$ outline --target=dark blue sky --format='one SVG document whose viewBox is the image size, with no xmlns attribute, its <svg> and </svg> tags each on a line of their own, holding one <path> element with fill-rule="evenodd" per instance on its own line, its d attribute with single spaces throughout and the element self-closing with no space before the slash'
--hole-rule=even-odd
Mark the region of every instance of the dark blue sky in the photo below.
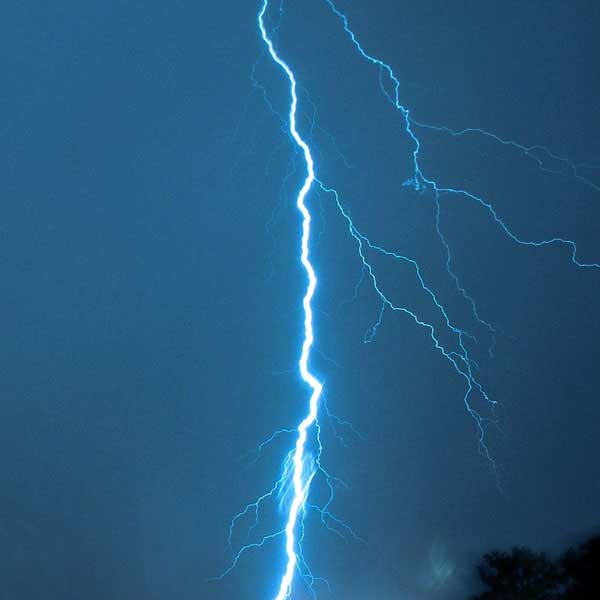
<svg viewBox="0 0 600 600">
<path fill-rule="evenodd" d="M 3 169 L 0 219 L 2 367 L 0 544 L 3 598 L 263 599 L 272 597 L 283 558 L 280 543 L 244 557 L 237 570 L 221 583 L 206 582 L 228 565 L 228 519 L 275 480 L 290 439 L 281 438 L 255 465 L 248 453 L 275 429 L 295 425 L 307 400 L 294 367 L 299 350 L 303 277 L 298 264 L 299 220 L 293 203 L 303 164 L 250 78 L 252 67 L 277 112 L 287 111 L 286 80 L 262 54 L 254 3 L 141 2 L 84 4 L 67 0 L 58 6 L 36 1 L 7 3 L 0 28 L 3 81 L 0 147 Z M 364 332 L 376 321 L 379 305 L 366 284 L 349 304 L 361 272 L 356 250 L 330 197 L 311 195 L 315 224 L 314 260 L 319 272 L 314 366 L 324 380 L 329 408 L 358 427 L 363 436 L 326 437 L 326 465 L 349 484 L 338 491 L 335 509 L 367 543 L 344 542 L 309 522 L 306 557 L 333 587 L 320 598 L 460 599 L 471 589 L 473 560 L 482 550 L 519 543 L 553 551 L 600 525 L 598 359 L 600 272 L 573 267 L 566 248 L 527 249 L 510 242 L 478 206 L 458 197 L 443 198 L 441 218 L 457 272 L 478 303 L 481 315 L 501 331 L 493 360 L 486 354 L 489 341 L 452 288 L 433 226 L 433 200 L 401 186 L 410 173 L 410 145 L 399 118 L 379 91 L 377 70 L 360 60 L 323 1 L 287 1 L 277 45 L 301 83 L 300 125 L 309 137 L 314 106 L 317 123 L 311 136 L 320 175 L 339 190 L 358 227 L 372 238 L 415 257 L 457 321 L 481 340 L 473 349 L 486 387 L 499 404 L 500 427 L 489 429 L 489 446 L 499 466 L 502 495 L 487 461 L 478 454 L 475 425 L 462 406 L 463 383 L 434 350 L 426 333 L 403 316 L 386 314 L 375 341 L 363 345 Z M 595 2 L 397 2 L 341 3 L 368 51 L 389 61 L 401 81 L 400 98 L 419 121 L 456 128 L 482 127 L 525 144 L 543 144 L 579 163 L 599 166 L 599 8 Z M 529 239 L 559 236 L 576 239 L 584 262 L 600 259 L 600 194 L 570 177 L 539 171 L 536 162 L 485 138 L 422 132 L 422 166 L 432 178 L 486 196 L 514 231 Z M 408 269 L 383 261 L 378 267 L 393 296 L 430 318 L 433 313 Z M 584 166 L 581 173 L 600 183 L 599 170 Z"/>
</svg>

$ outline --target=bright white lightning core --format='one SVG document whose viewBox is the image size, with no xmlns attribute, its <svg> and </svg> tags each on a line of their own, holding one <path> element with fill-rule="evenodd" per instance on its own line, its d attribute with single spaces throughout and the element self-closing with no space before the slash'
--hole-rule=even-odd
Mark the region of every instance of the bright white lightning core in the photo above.
<svg viewBox="0 0 600 600">
<path fill-rule="evenodd" d="M 296 125 L 297 100 L 296 81 L 293 72 L 277 53 L 265 28 L 264 17 L 268 4 L 268 0 L 264 0 L 258 15 L 258 23 L 262 37 L 274 62 L 284 71 L 289 80 L 290 88 L 289 130 L 294 140 L 303 153 L 307 169 L 307 176 L 297 196 L 296 204 L 302 216 L 301 261 L 307 275 L 308 283 L 303 300 L 304 317 L 304 338 L 299 363 L 301 377 L 312 389 L 308 413 L 298 426 L 298 434 L 293 457 L 293 500 L 288 511 L 288 520 L 285 528 L 286 542 L 287 564 L 281 580 L 280 587 L 275 600 L 284 600 L 289 597 L 294 573 L 298 560 L 296 553 L 296 530 L 299 514 L 304 510 L 311 481 L 315 473 L 314 469 L 306 459 L 305 450 L 308 429 L 316 423 L 319 400 L 324 385 L 309 371 L 308 363 L 314 338 L 313 327 L 313 316 L 311 304 L 317 284 L 317 278 L 309 257 L 309 244 L 311 229 L 311 215 L 305 203 L 305 199 L 315 180 L 313 160 L 309 146 L 299 134 Z"/>
</svg>

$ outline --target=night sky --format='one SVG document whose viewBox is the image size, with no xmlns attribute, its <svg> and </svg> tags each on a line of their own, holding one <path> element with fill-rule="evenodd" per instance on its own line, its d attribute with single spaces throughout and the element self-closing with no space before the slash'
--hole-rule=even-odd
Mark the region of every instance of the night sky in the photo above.
<svg viewBox="0 0 600 600">
<path fill-rule="evenodd" d="M 246 555 L 227 579 L 209 582 L 231 563 L 227 539 L 230 518 L 274 482 L 293 438 L 281 436 L 256 460 L 256 445 L 280 427 L 294 427 L 304 413 L 307 395 L 295 367 L 300 348 L 304 276 L 298 262 L 300 221 L 293 202 L 305 168 L 280 119 L 288 109 L 287 81 L 264 53 L 256 24 L 257 2 L 49 2 L 8 0 L 0 20 L 2 86 L 0 262 L 1 397 L 0 599 L 255 600 L 273 598 L 284 563 L 282 539 Z M 328 577 L 332 591 L 316 583 L 320 599 L 459 600 L 474 589 L 473 565 L 481 551 L 521 543 L 554 553 L 600 527 L 600 417 L 598 356 L 600 271 L 575 267 L 567 247 L 524 248 L 509 240 L 481 207 L 461 196 L 441 200 L 441 224 L 452 250 L 455 270 L 499 335 L 491 358 L 489 334 L 476 323 L 444 269 L 445 253 L 435 233 L 433 196 L 401 186 L 411 174 L 411 144 L 399 115 L 380 92 L 378 69 L 361 60 L 323 0 L 287 0 L 276 38 L 280 52 L 295 70 L 300 86 L 299 126 L 313 146 L 319 175 L 338 191 L 358 227 L 372 239 L 415 257 L 454 319 L 478 338 L 471 346 L 483 384 L 498 404 L 498 426 L 489 427 L 486 438 L 498 471 L 478 452 L 476 425 L 463 407 L 464 382 L 434 348 L 427 333 L 404 315 L 387 312 L 372 343 L 362 341 L 380 312 L 376 296 L 362 276 L 356 249 L 330 197 L 314 192 L 308 202 L 314 215 L 313 257 L 320 281 L 315 303 L 316 347 L 311 365 L 323 380 L 329 410 L 354 424 L 360 435 L 324 422 L 324 463 L 348 485 L 339 488 L 333 508 L 365 541 L 341 540 L 308 518 L 304 552 L 316 575 Z M 600 70 L 600 5 L 593 1 L 339 1 L 366 49 L 390 63 L 401 81 L 400 98 L 417 121 L 460 129 L 477 126 L 524 144 L 542 144 L 582 165 L 579 173 L 600 185 Z M 422 167 L 432 179 L 485 196 L 512 229 L 526 239 L 575 238 L 582 262 L 600 260 L 600 193 L 551 161 L 542 164 L 488 138 L 420 130 Z M 378 269 L 392 297 L 430 319 L 438 318 L 409 268 L 378 258 Z M 272 531 L 284 516 L 268 509 L 257 533 Z M 277 23 L 280 1 L 275 1 L 269 24 Z M 293 600 L 310 597 L 299 582 Z M 233 541 L 246 542 L 243 524 Z"/>
</svg>

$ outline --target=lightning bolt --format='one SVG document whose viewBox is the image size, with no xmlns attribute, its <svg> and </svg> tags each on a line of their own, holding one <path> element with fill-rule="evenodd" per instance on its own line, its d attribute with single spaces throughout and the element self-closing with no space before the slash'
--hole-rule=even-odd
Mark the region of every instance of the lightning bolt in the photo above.
<svg viewBox="0 0 600 600">
<path fill-rule="evenodd" d="M 326 528 L 339 535 L 361 540 L 349 526 L 331 512 L 335 485 L 344 485 L 322 465 L 322 447 L 319 413 L 321 409 L 337 425 L 353 428 L 350 424 L 332 414 L 325 403 L 322 383 L 310 369 L 311 353 L 314 349 L 313 300 L 319 280 L 310 258 L 311 232 L 311 213 L 306 202 L 309 193 L 319 192 L 331 198 L 354 243 L 361 266 L 361 276 L 355 288 L 355 297 L 362 282 L 368 281 L 380 302 L 377 319 L 365 334 L 364 340 L 367 344 L 375 338 L 386 311 L 405 315 L 428 334 L 435 349 L 464 381 L 463 405 L 476 424 L 480 452 L 496 472 L 496 465 L 485 442 L 486 426 L 496 422 L 494 411 L 497 402 L 491 398 L 477 376 L 478 365 L 469 353 L 469 344 L 476 342 L 475 337 L 455 323 L 421 266 L 415 259 L 379 244 L 358 228 L 338 192 L 318 178 L 311 148 L 298 129 L 298 83 L 293 69 L 278 52 L 265 22 L 270 0 L 261 0 L 257 16 L 257 24 L 266 53 L 283 74 L 289 85 L 289 110 L 285 119 L 278 115 L 268 97 L 266 89 L 258 83 L 253 66 L 251 77 L 254 87 L 261 92 L 272 113 L 278 117 L 303 158 L 306 175 L 296 197 L 296 206 L 301 216 L 302 228 L 299 259 L 306 276 L 306 286 L 302 302 L 304 317 L 302 346 L 298 364 L 299 373 L 310 392 L 306 414 L 297 426 L 276 431 L 259 445 L 257 455 L 276 439 L 285 436 L 295 436 L 295 443 L 285 456 L 280 477 L 266 493 L 248 505 L 231 520 L 228 538 L 231 546 L 236 524 L 249 515 L 255 515 L 249 534 L 258 526 L 261 507 L 266 502 L 278 499 L 279 508 L 286 514 L 285 525 L 279 530 L 266 534 L 256 542 L 244 544 L 235 555 L 229 567 L 218 579 L 232 571 L 246 552 L 261 547 L 275 539 L 285 538 L 285 563 L 274 600 L 287 600 L 291 598 L 294 575 L 298 571 L 315 596 L 314 583 L 327 581 L 313 574 L 303 555 L 304 519 L 307 511 L 315 511 Z M 420 165 L 421 142 L 415 130 L 428 129 L 453 136 L 480 135 L 513 149 L 536 162 L 541 170 L 560 175 L 566 175 L 599 192 L 600 187 L 579 173 L 581 166 L 541 145 L 528 146 L 499 136 L 485 129 L 473 128 L 455 130 L 445 126 L 431 125 L 413 119 L 408 108 L 401 104 L 399 95 L 400 81 L 389 64 L 367 52 L 350 26 L 349 18 L 330 0 L 322 0 L 340 22 L 351 43 L 362 58 L 379 69 L 381 92 L 399 113 L 406 133 L 412 144 L 412 175 L 403 185 L 420 194 L 431 193 L 434 203 L 435 229 L 445 256 L 445 268 L 458 293 L 469 306 L 476 322 L 488 331 L 491 341 L 488 351 L 492 355 L 497 331 L 490 322 L 481 317 L 477 305 L 454 271 L 451 248 L 442 230 L 440 214 L 442 199 L 446 196 L 462 196 L 485 210 L 492 221 L 517 245 L 536 248 L 559 244 L 569 250 L 571 263 L 579 268 L 600 269 L 600 263 L 580 260 L 576 241 L 557 236 L 546 239 L 529 239 L 513 231 L 489 201 L 479 195 L 439 183 L 425 174 Z M 395 301 L 381 283 L 373 260 L 374 256 L 384 257 L 408 268 L 437 316 L 427 320 L 414 310 Z M 323 476 L 330 493 L 322 506 L 308 500 L 313 479 L 319 474 Z M 487 418 L 472 402 L 476 395 L 488 406 L 492 416 Z M 313 454 L 308 448 L 310 436 L 315 440 L 317 449 Z M 439 323 L 451 341 L 442 342 Z M 559 165 L 558 170 L 547 167 L 549 160 Z M 283 2 L 279 6 L 280 17 L 284 15 Z M 311 129 L 315 127 L 315 106 Z"/>
<path fill-rule="evenodd" d="M 289 81 L 290 89 L 289 130 L 293 139 L 302 152 L 306 163 L 307 175 L 295 201 L 302 218 L 302 228 L 300 260 L 308 278 L 308 284 L 302 301 L 304 312 L 304 338 L 298 365 L 302 379 L 311 389 L 308 413 L 298 426 L 295 448 L 292 455 L 293 467 L 292 479 L 293 485 L 293 499 L 289 508 L 288 519 L 285 529 L 287 562 L 275 600 L 284 600 L 290 594 L 294 572 L 298 563 L 296 543 L 296 531 L 299 513 L 304 510 L 310 485 L 315 472 L 304 456 L 307 437 L 307 432 L 316 422 L 323 385 L 310 371 L 308 365 L 312 346 L 314 341 L 312 301 L 317 285 L 317 278 L 309 256 L 309 244 L 311 232 L 311 215 L 305 203 L 305 199 L 315 180 L 314 163 L 310 148 L 298 132 L 296 123 L 297 105 L 297 83 L 293 71 L 277 53 L 265 27 L 264 16 L 268 6 L 268 0 L 264 0 L 258 15 L 258 24 L 262 38 L 274 62 L 283 70 Z"/>
</svg>

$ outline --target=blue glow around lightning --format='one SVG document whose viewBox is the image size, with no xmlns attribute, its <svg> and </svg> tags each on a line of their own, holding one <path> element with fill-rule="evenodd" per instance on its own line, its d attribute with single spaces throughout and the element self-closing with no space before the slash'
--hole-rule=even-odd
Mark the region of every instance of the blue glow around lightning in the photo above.
<svg viewBox="0 0 600 600">
<path fill-rule="evenodd" d="M 312 390 L 309 402 L 309 412 L 297 427 L 298 433 L 294 451 L 291 456 L 292 466 L 293 497 L 288 513 L 288 518 L 285 529 L 287 562 L 275 600 L 283 600 L 290 596 L 293 577 L 298 563 L 296 534 L 299 514 L 304 511 L 310 484 L 315 474 L 315 469 L 305 457 L 305 447 L 307 439 L 307 430 L 316 423 L 319 399 L 324 385 L 310 372 L 308 365 L 311 348 L 314 342 L 313 317 L 311 302 L 317 285 L 317 278 L 312 264 L 309 258 L 309 245 L 311 230 L 311 215 L 305 204 L 305 199 L 315 180 L 313 160 L 309 146 L 299 134 L 296 127 L 297 97 L 297 86 L 294 73 L 285 61 L 278 56 L 264 23 L 264 16 L 268 6 L 268 0 L 264 0 L 258 15 L 258 24 L 263 39 L 273 60 L 285 73 L 289 81 L 291 101 L 289 112 L 289 130 L 294 140 L 303 153 L 307 171 L 306 178 L 298 194 L 296 204 L 302 216 L 302 231 L 300 260 L 308 278 L 308 283 L 303 300 L 304 318 L 304 337 L 299 363 L 299 369 L 302 378 Z"/>
<path fill-rule="evenodd" d="M 485 442 L 486 427 L 495 421 L 496 400 L 491 398 L 476 375 L 479 367 L 470 354 L 467 342 L 477 342 L 474 336 L 455 323 L 416 259 L 376 243 L 357 227 L 338 192 L 317 177 L 314 156 L 308 142 L 316 125 L 316 107 L 304 89 L 306 101 L 312 108 L 312 120 L 306 139 L 298 131 L 297 114 L 300 90 L 293 68 L 279 55 L 272 38 L 279 27 L 278 22 L 268 31 L 264 21 L 270 0 L 261 0 L 257 22 L 265 53 L 284 74 L 289 84 L 289 108 L 286 119 L 276 111 L 265 88 L 255 77 L 255 63 L 251 75 L 252 86 L 260 91 L 271 112 L 280 120 L 285 135 L 290 136 L 303 157 L 306 175 L 296 198 L 296 205 L 302 220 L 302 229 L 299 259 L 308 281 L 302 301 L 304 316 L 303 340 L 298 366 L 300 376 L 310 390 L 307 412 L 297 427 L 279 429 L 260 443 L 256 452 L 257 461 L 265 448 L 279 438 L 294 437 L 295 442 L 283 460 L 280 477 L 267 492 L 250 503 L 231 520 L 228 541 L 232 548 L 235 528 L 244 519 L 251 518 L 246 538 L 259 526 L 259 513 L 264 502 L 273 501 L 286 516 L 285 525 L 254 542 L 243 543 L 221 578 L 232 571 L 245 553 L 280 538 L 285 541 L 285 564 L 278 583 L 274 600 L 290 600 L 296 571 L 316 598 L 315 583 L 329 585 L 326 579 L 313 573 L 304 557 L 305 517 L 308 511 L 316 512 L 325 528 L 343 539 L 362 540 L 353 529 L 331 511 L 335 486 L 345 486 L 344 482 L 332 475 L 322 464 L 323 449 L 319 410 L 330 420 L 335 435 L 341 440 L 337 428 L 344 428 L 359 436 L 353 425 L 329 412 L 323 391 L 323 384 L 309 369 L 311 352 L 315 350 L 312 301 L 319 280 L 310 259 L 311 214 L 306 202 L 309 192 L 320 192 L 332 198 L 356 247 L 362 272 L 354 290 L 355 300 L 360 286 L 367 281 L 379 299 L 380 307 L 375 322 L 364 334 L 364 343 L 373 342 L 387 312 L 403 314 L 428 333 L 434 347 L 464 382 L 463 404 L 476 425 L 479 450 L 496 473 L 496 464 Z M 469 199 L 484 209 L 500 229 L 515 243 L 529 247 L 560 245 L 569 249 L 571 262 L 578 268 L 600 268 L 600 263 L 579 260 L 576 241 L 560 237 L 538 240 L 529 240 L 513 232 L 491 204 L 482 197 L 467 190 L 448 187 L 426 176 L 420 166 L 421 142 L 414 128 L 432 130 L 458 137 L 469 135 L 481 135 L 520 152 L 526 157 L 535 161 L 541 170 L 558 175 L 568 175 L 598 192 L 600 187 L 581 174 L 579 165 L 541 145 L 527 146 L 479 128 L 456 129 L 423 123 L 414 119 L 399 98 L 400 81 L 389 64 L 367 53 L 351 28 L 347 17 L 332 0 L 322 0 L 337 18 L 360 56 L 379 69 L 381 91 L 402 117 L 405 131 L 412 143 L 412 175 L 403 185 L 419 193 L 432 192 L 435 204 L 435 228 L 445 255 L 445 268 L 456 289 L 468 305 L 475 320 L 488 331 L 491 341 L 488 350 L 492 356 L 496 340 L 496 328 L 481 316 L 475 301 L 460 281 L 454 270 L 451 248 L 442 230 L 440 219 L 441 202 L 444 195 L 458 195 Z M 434 324 L 414 311 L 394 301 L 384 289 L 371 259 L 372 255 L 384 256 L 410 268 L 417 284 L 428 298 L 452 338 L 451 345 L 443 343 Z M 310 486 L 317 475 L 323 476 L 328 492 L 323 505 L 309 500 Z M 486 402 L 492 414 L 491 418 L 483 416 L 472 403 L 474 393 Z M 292 160 L 282 183 L 281 194 L 296 168 Z M 309 432 L 317 444 L 314 454 L 308 450 Z M 559 165 L 559 170 L 546 166 L 549 160 Z M 279 18 L 284 15 L 282 1 L 279 5 Z M 333 137 L 319 127 L 322 132 L 335 144 Z M 350 168 L 344 156 L 340 154 L 344 164 Z M 267 224 L 269 230 L 272 225 L 273 215 Z"/>
</svg>

